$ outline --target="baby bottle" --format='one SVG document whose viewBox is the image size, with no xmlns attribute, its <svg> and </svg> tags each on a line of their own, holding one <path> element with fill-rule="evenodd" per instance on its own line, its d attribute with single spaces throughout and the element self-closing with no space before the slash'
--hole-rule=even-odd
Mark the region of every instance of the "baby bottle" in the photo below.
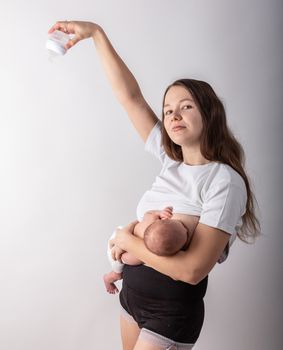
<svg viewBox="0 0 283 350">
<path fill-rule="evenodd" d="M 65 47 L 66 43 L 70 40 L 70 36 L 62 31 L 57 30 L 49 34 L 48 38 L 46 42 L 46 47 L 49 53 L 50 60 L 51 59 L 55 57 L 60 56 L 61 56 L 65 54 L 67 50 Z"/>
</svg>

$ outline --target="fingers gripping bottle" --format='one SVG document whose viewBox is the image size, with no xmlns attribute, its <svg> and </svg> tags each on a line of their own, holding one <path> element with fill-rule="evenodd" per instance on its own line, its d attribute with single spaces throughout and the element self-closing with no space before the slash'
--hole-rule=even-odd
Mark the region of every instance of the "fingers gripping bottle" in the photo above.
<svg viewBox="0 0 283 350">
<path fill-rule="evenodd" d="M 64 47 L 70 39 L 70 36 L 62 31 L 57 30 L 49 34 L 48 38 L 46 42 L 46 47 L 49 53 L 49 60 L 53 60 L 51 59 L 59 56 L 63 56 L 67 51 L 68 50 Z"/>
</svg>

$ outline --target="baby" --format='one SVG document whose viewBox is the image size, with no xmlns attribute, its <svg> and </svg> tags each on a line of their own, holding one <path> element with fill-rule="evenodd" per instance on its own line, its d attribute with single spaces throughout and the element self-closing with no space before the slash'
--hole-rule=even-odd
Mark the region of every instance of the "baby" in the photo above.
<svg viewBox="0 0 283 350">
<path fill-rule="evenodd" d="M 153 253 L 160 256 L 168 256 L 173 255 L 179 251 L 187 249 L 191 240 L 193 232 L 198 222 L 198 217 L 184 214 L 173 214 L 173 207 L 167 207 L 162 210 L 152 210 L 145 213 L 143 220 L 136 225 L 134 229 L 134 235 L 144 240 L 145 246 Z M 127 252 L 122 251 L 121 262 L 113 259 L 113 249 L 120 251 L 116 246 L 110 249 L 108 241 L 108 249 L 107 254 L 112 267 L 112 271 L 103 276 L 106 289 L 110 294 L 114 294 L 118 292 L 115 282 L 122 279 L 122 272 L 124 264 L 133 265 L 138 265 L 144 263 Z M 111 240 L 115 235 L 115 231 L 110 238 Z"/>
</svg>

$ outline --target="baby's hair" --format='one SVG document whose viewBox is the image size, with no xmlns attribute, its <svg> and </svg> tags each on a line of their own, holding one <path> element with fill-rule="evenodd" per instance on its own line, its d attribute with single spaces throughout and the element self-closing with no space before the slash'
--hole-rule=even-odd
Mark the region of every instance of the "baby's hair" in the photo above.
<svg viewBox="0 0 283 350">
<path fill-rule="evenodd" d="M 187 241 L 188 237 L 188 233 L 185 227 L 180 221 L 168 219 L 162 219 L 164 220 L 159 220 L 148 226 L 144 233 L 144 242 L 147 248 L 153 253 L 160 256 L 169 256 L 173 255 L 182 249 L 185 245 Z"/>
</svg>

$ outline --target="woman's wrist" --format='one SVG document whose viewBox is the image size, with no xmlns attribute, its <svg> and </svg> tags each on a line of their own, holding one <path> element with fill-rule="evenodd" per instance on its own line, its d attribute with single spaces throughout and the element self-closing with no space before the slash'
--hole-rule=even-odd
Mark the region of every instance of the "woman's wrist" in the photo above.
<svg viewBox="0 0 283 350">
<path fill-rule="evenodd" d="M 92 34 L 91 36 L 94 41 L 97 40 L 97 37 L 102 34 L 106 35 L 105 34 L 103 30 L 102 27 L 101 27 L 95 23 L 93 23 L 93 27 Z"/>
<path fill-rule="evenodd" d="M 141 239 L 137 237 L 132 234 L 130 236 L 129 234 L 127 238 L 124 242 L 125 250 L 130 253 L 134 252 L 133 251 L 136 246 L 136 245 Z"/>
<path fill-rule="evenodd" d="M 135 227 L 138 222 L 139 221 L 135 221 L 122 228 L 123 229 L 118 228 L 116 229 L 116 233 L 114 238 L 110 240 L 110 248 L 114 245 L 125 251 L 128 251 L 128 248 L 132 250 L 132 243 L 134 239 L 137 239 L 133 234 Z"/>
</svg>

